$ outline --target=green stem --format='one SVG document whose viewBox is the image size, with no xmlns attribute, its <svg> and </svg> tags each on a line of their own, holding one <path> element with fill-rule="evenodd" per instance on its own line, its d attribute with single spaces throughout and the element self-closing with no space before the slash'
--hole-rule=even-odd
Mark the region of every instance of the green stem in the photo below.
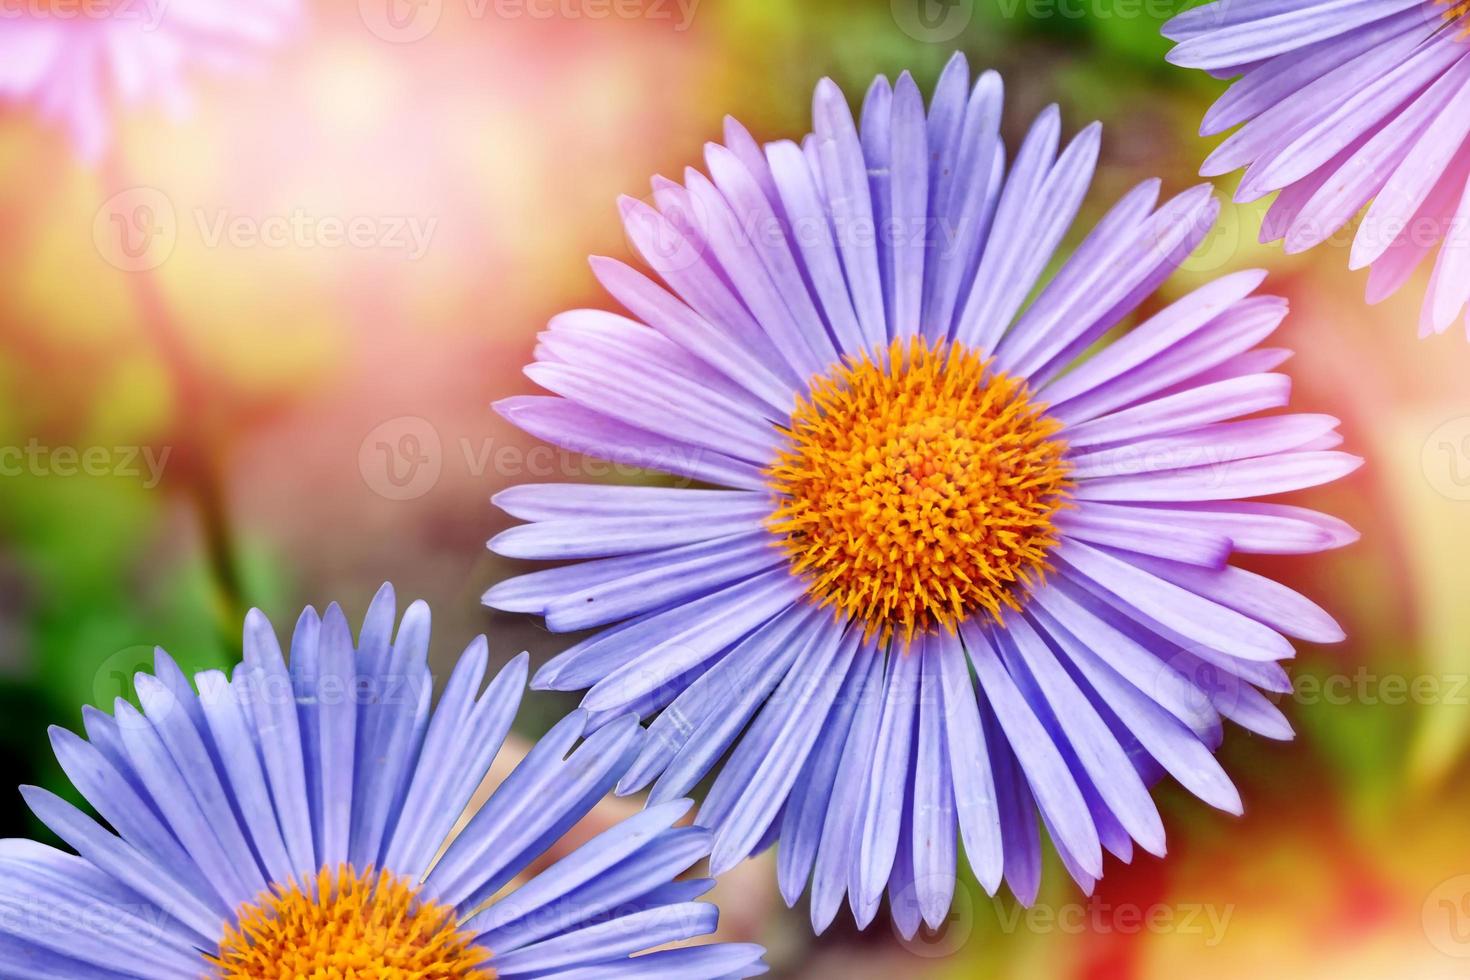
<svg viewBox="0 0 1470 980">
<path fill-rule="evenodd" d="M 201 372 L 171 310 L 155 269 L 125 272 L 144 331 L 163 361 L 174 397 L 175 413 L 172 436 L 174 457 L 182 464 L 182 488 L 197 512 L 213 593 L 216 628 L 224 651 L 239 654 L 240 624 L 245 610 L 244 589 L 236 557 L 238 553 L 220 473 L 220 464 L 211 447 L 207 427 L 209 392 L 202 382 Z M 121 150 L 115 147 L 102 166 L 104 193 L 108 198 L 138 185 L 128 179 Z"/>
</svg>

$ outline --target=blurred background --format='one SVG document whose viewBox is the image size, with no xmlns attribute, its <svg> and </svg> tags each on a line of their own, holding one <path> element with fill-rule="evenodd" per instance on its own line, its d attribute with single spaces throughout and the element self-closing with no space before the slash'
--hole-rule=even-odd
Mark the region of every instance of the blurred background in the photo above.
<svg viewBox="0 0 1470 980">
<path fill-rule="evenodd" d="M 1102 167 L 1079 232 L 1137 180 L 1160 175 L 1169 194 L 1190 187 L 1207 148 L 1195 127 L 1223 83 L 1166 66 L 1158 27 L 1184 0 L 366 0 L 315 6 L 300 39 L 240 76 L 199 82 L 195 110 L 181 121 L 143 110 L 122 118 L 113 152 L 95 168 L 76 162 L 63 136 L 18 107 L 0 108 L 0 478 L 0 785 L 35 782 L 66 792 L 43 732 L 49 723 L 77 727 L 81 703 L 111 704 L 158 643 L 193 670 L 233 660 L 242 610 L 259 605 L 285 631 L 302 605 L 339 600 L 355 618 L 383 580 L 432 604 L 441 665 L 481 631 L 502 659 L 529 648 L 539 662 L 569 642 L 520 617 L 489 614 L 478 595 L 515 569 L 482 548 L 508 522 L 487 499 L 509 483 L 596 475 L 578 459 L 537 446 L 489 411 L 491 400 L 532 389 L 519 372 L 548 316 L 571 306 L 607 306 L 584 261 L 589 253 L 629 257 L 613 203 L 620 192 L 645 197 L 652 173 L 679 176 L 732 113 L 763 140 L 804 135 L 815 80 L 831 74 L 857 103 L 872 75 L 910 69 L 927 91 L 953 50 L 1006 75 L 1011 146 L 1038 110 L 1059 101 L 1070 132 L 1097 118 L 1107 123 Z M 1340 553 L 1254 564 L 1312 596 L 1340 618 L 1352 639 L 1334 648 L 1303 647 L 1293 670 L 1302 688 L 1282 705 L 1299 732 L 1287 745 L 1230 732 L 1223 752 L 1247 804 L 1243 819 L 1214 813 L 1171 785 L 1159 787 L 1172 854 L 1109 866 L 1096 895 L 1082 896 L 1054 863 L 1033 910 L 963 882 L 949 928 L 903 944 L 882 918 L 861 935 L 844 919 L 820 940 L 775 896 L 770 869 L 756 864 L 722 887 L 726 934 L 767 942 L 778 977 L 1137 977 L 1277 975 L 1307 977 L 1464 976 L 1470 969 L 1470 596 L 1464 569 L 1470 543 L 1470 346 L 1461 335 L 1414 339 L 1424 278 L 1378 309 L 1362 304 L 1365 276 L 1346 271 L 1348 236 L 1297 259 L 1254 242 L 1261 209 L 1230 206 L 1220 231 L 1163 292 L 1166 300 L 1223 271 L 1264 265 L 1295 310 L 1276 342 L 1294 348 L 1295 408 L 1342 417 L 1348 448 L 1370 460 L 1352 479 L 1293 499 L 1349 519 L 1364 538 Z M 536 694 L 521 717 L 523 735 L 535 736 L 573 702 Z M 0 835 L 40 834 L 11 789 L 0 789 Z"/>
</svg>

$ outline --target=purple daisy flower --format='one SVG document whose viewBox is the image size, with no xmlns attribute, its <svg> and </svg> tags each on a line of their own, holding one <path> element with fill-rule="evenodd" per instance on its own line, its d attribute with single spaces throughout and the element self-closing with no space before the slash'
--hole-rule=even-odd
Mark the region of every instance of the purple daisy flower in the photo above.
<svg viewBox="0 0 1470 980">
<path fill-rule="evenodd" d="M 198 674 L 194 688 L 169 655 L 157 650 L 154 673 L 135 678 L 142 710 L 119 698 L 113 715 L 85 708 L 85 737 L 53 728 L 52 741 L 61 768 L 116 835 L 63 799 L 35 786 L 22 790 L 34 814 L 78 853 L 69 854 L 29 840 L 0 840 L 0 974 L 9 980 L 254 980 L 258 978 L 418 977 L 445 980 L 657 980 L 719 980 L 765 973 L 759 946 L 713 944 L 643 952 L 713 932 L 719 912 L 698 899 L 714 882 L 678 877 L 709 853 L 709 832 L 675 825 L 692 804 L 677 800 L 626 819 L 527 879 L 527 869 L 603 798 L 633 760 L 644 732 L 630 715 L 585 736 L 586 712 L 572 712 L 542 739 L 477 810 L 470 806 L 515 718 L 528 671 L 524 653 L 487 681 L 488 649 L 482 636 L 465 649 L 436 706 L 427 658 L 431 617 L 422 601 L 410 606 L 395 630 L 395 596 L 386 585 L 373 601 L 356 642 L 340 607 L 303 613 L 291 639 L 289 665 L 268 621 L 256 610 L 245 621 L 244 660 L 229 677 L 217 670 Z"/>
<path fill-rule="evenodd" d="M 1213 757 L 1224 717 L 1271 738 L 1289 738 L 1288 723 L 1258 689 L 1286 692 L 1290 637 L 1330 643 L 1343 635 L 1325 611 L 1280 584 L 1227 564 L 1233 553 L 1306 553 L 1341 546 L 1356 534 L 1333 518 L 1282 504 L 1242 501 L 1331 481 L 1357 468 L 1325 415 L 1262 415 L 1287 404 L 1286 351 L 1258 347 L 1287 313 L 1283 299 L 1254 295 L 1264 273 L 1226 275 L 1111 339 L 1211 230 L 1219 206 L 1206 185 L 1159 206 L 1156 180 L 1129 192 L 1042 286 L 1090 183 L 1101 136 L 1095 125 L 1062 148 L 1056 107 L 1042 113 L 1012 160 L 1001 140 L 1002 82 L 991 72 L 975 81 L 958 55 L 944 71 L 928 109 L 909 75 L 872 84 L 858 126 L 831 80 L 816 87 L 812 136 L 760 146 L 734 121 L 683 185 L 655 179 L 653 204 L 621 202 L 629 236 L 667 287 L 612 259 L 592 260 L 599 280 L 637 319 L 586 309 L 554 317 L 526 374 L 555 395 L 512 397 L 496 407 L 524 430 L 565 449 L 659 469 L 710 488 L 547 484 L 511 487 L 495 500 L 522 523 L 490 541 L 498 555 L 577 562 L 504 581 L 484 596 L 494 608 L 542 615 L 554 632 L 604 628 L 547 663 L 534 686 L 586 692 L 594 723 L 632 711 L 657 718 L 621 793 L 652 786 L 653 805 L 689 793 L 725 757 L 697 819 L 716 832 L 711 866 L 717 874 L 779 839 L 779 883 L 790 904 L 810 886 L 813 926 L 824 930 L 846 897 L 861 925 L 872 920 L 886 891 L 903 934 L 945 919 L 955 888 L 958 840 L 988 891 L 1003 881 L 1028 903 L 1040 886 L 1040 821 L 1077 882 L 1089 889 L 1103 870 L 1103 849 L 1129 860 L 1134 842 L 1162 854 L 1165 833 L 1147 787 L 1166 772 L 1208 803 L 1238 813 L 1241 799 Z"/>
<path fill-rule="evenodd" d="M 1177 43 L 1168 60 L 1237 81 L 1204 117 L 1202 135 L 1216 135 L 1239 126 L 1206 161 L 1200 173 L 1213 177 L 1246 167 L 1235 199 L 1249 203 L 1279 190 L 1265 220 L 1261 241 L 1283 240 L 1287 252 L 1298 253 L 1329 240 L 1363 212 L 1349 254 L 1352 269 L 1371 267 L 1368 301 L 1376 304 L 1399 290 L 1432 252 L 1439 250 L 1421 319 L 1420 336 L 1445 332 L 1470 304 L 1470 0 L 1218 0 L 1173 18 L 1163 32 Z"/>
</svg>

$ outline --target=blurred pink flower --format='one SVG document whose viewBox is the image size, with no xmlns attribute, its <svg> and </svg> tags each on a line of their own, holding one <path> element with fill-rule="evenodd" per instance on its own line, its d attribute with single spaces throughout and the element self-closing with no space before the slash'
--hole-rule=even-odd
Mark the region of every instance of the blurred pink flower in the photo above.
<svg viewBox="0 0 1470 980">
<path fill-rule="evenodd" d="M 189 104 L 185 75 L 198 65 L 214 71 L 241 65 L 255 52 L 282 42 L 299 18 L 299 0 L 0 0 L 0 101 L 29 104 L 44 117 L 66 129 L 79 156 L 92 163 L 106 151 L 112 132 L 111 115 L 117 108 L 155 102 L 173 114 L 181 114 Z"/>
</svg>

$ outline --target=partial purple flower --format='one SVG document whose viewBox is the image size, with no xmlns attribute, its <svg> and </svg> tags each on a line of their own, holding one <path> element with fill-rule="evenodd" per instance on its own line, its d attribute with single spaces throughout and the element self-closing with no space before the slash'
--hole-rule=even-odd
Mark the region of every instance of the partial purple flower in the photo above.
<svg viewBox="0 0 1470 980">
<path fill-rule="evenodd" d="M 1464 314 L 1470 334 L 1470 24 L 1470 3 L 1465 0 L 1218 0 L 1179 15 L 1165 27 L 1165 35 L 1178 42 L 1168 59 L 1176 64 L 1238 79 L 1205 117 L 1201 133 L 1213 136 L 1239 126 L 1204 163 L 1202 175 L 1215 176 L 1246 168 L 1235 199 L 1246 203 L 1279 191 L 1262 227 L 1262 241 L 1283 240 L 1287 252 L 1302 252 L 1332 238 L 1362 213 L 1349 256 L 1352 269 L 1371 267 L 1367 299 L 1376 304 L 1402 288 L 1426 258 L 1438 252 L 1420 321 L 1420 336 L 1443 332 Z"/>
<path fill-rule="evenodd" d="M 716 874 L 779 840 L 779 883 L 789 904 L 810 888 L 813 926 L 827 928 L 845 898 L 862 926 L 872 921 L 886 893 L 902 933 L 942 922 L 953 903 L 960 841 L 981 884 L 1032 901 L 1040 885 L 1042 828 L 1084 889 L 1103 873 L 1103 853 L 1164 852 L 1164 827 L 1147 788 L 1166 773 L 1211 805 L 1239 813 L 1241 798 L 1213 757 L 1226 718 L 1270 738 L 1289 738 L 1289 724 L 1261 691 L 1286 692 L 1290 637 L 1329 643 L 1343 638 L 1331 616 L 1287 587 L 1229 564 L 1232 554 L 1300 554 L 1338 547 L 1356 538 L 1342 522 L 1293 505 L 1249 500 L 1337 480 L 1361 461 L 1338 451 L 1335 418 L 1272 412 L 1288 404 L 1287 351 L 1260 346 L 1288 312 L 1284 300 L 1256 294 L 1263 272 L 1230 274 L 1147 316 L 1137 312 L 1212 229 L 1219 206 L 1207 185 L 1160 204 L 1157 180 L 1133 189 L 1062 262 L 1057 252 L 1088 191 L 1101 139 L 1095 125 L 1063 147 L 1059 111 L 1045 110 L 1012 157 L 1001 139 L 1002 81 L 954 58 L 927 106 L 909 75 L 872 84 L 858 124 L 832 81 L 817 86 L 813 135 L 760 146 L 734 121 L 682 184 L 656 178 L 652 203 L 621 202 L 628 235 L 664 284 L 610 258 L 593 259 L 595 274 L 633 318 L 585 309 L 554 317 L 526 373 L 553 395 L 512 397 L 496 407 L 523 429 L 564 449 L 664 471 L 686 481 L 677 487 L 546 484 L 509 488 L 495 502 L 523 522 L 489 543 L 504 557 L 572 562 L 499 583 L 484 598 L 494 608 L 542 615 L 552 631 L 600 630 L 543 666 L 534 685 L 585 694 L 595 724 L 630 711 L 653 717 L 649 739 L 619 791 L 651 787 L 653 805 L 682 796 L 716 773 L 697 820 L 714 830 Z"/>
<path fill-rule="evenodd" d="M 50 735 L 61 768 L 104 823 L 38 786 L 21 790 L 34 815 L 77 853 L 21 839 L 0 841 L 0 975 L 10 980 L 258 980 L 265 977 L 592 980 L 723 980 L 765 973 L 761 948 L 743 944 L 686 944 L 715 930 L 719 911 L 700 899 L 714 881 L 682 876 L 709 852 L 709 832 L 676 825 L 692 803 L 674 800 L 620 822 L 539 871 L 530 867 L 588 813 L 626 771 L 645 733 L 629 715 L 588 733 L 586 712 L 574 711 L 550 730 L 478 808 L 472 804 L 516 717 L 528 672 L 525 653 L 492 675 L 483 636 L 464 650 L 436 703 L 428 661 L 430 610 L 417 601 L 397 620 L 394 592 L 385 585 L 372 603 L 356 639 L 338 605 L 301 614 L 285 652 L 265 616 L 253 610 L 244 624 L 244 659 L 230 674 L 207 670 L 190 681 L 167 653 L 156 651 L 154 672 L 135 676 L 141 709 L 119 697 L 112 710 L 83 709 L 84 736 L 56 727 Z"/>
</svg>

